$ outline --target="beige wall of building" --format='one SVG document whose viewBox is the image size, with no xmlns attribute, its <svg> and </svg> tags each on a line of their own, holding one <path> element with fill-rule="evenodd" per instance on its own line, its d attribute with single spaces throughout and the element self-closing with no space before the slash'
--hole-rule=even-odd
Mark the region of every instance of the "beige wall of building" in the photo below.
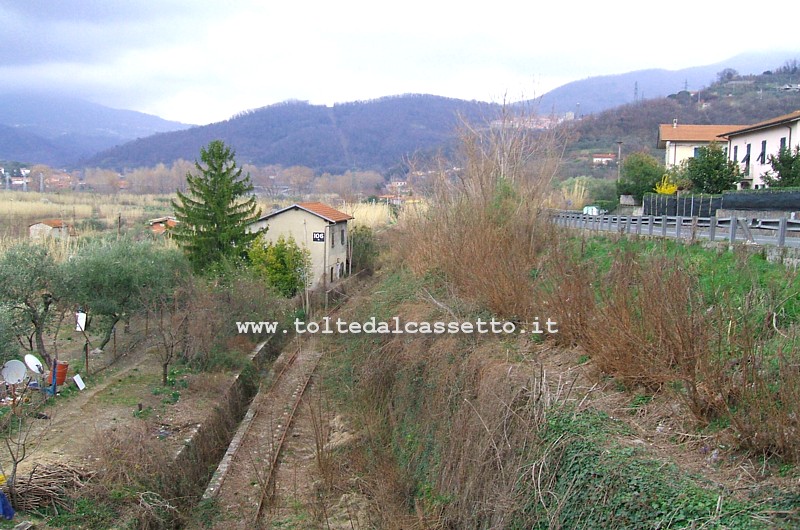
<svg viewBox="0 0 800 530">
<path fill-rule="evenodd" d="M 333 223 L 314 214 L 299 208 L 293 208 L 278 213 L 271 217 L 257 221 L 250 226 L 249 231 L 261 231 L 267 229 L 265 237 L 268 242 L 275 242 L 281 235 L 293 238 L 298 245 L 310 251 L 312 266 L 310 288 L 334 282 L 347 273 L 349 238 L 348 221 Z"/>
</svg>

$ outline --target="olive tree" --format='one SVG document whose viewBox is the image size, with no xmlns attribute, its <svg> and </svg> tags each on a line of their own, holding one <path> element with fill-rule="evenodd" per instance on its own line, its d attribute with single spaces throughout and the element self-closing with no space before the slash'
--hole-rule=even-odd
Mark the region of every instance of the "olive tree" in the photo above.
<svg viewBox="0 0 800 530">
<path fill-rule="evenodd" d="M 69 299 L 77 306 L 82 307 L 91 317 L 100 317 L 102 338 L 98 348 L 103 349 L 109 342 L 119 321 L 145 309 L 148 300 L 161 297 L 166 293 L 172 292 L 180 281 L 188 276 L 188 263 L 179 250 L 148 241 L 137 242 L 125 239 L 100 242 L 83 248 L 80 253 L 65 265 L 65 284 Z"/>
<path fill-rule="evenodd" d="M 7 250 L 0 259 L 0 304 L 6 307 L 8 312 L 6 325 L 12 325 L 20 344 L 30 350 L 35 349 L 48 366 L 52 367 L 52 359 L 45 345 L 44 335 L 58 297 L 58 289 L 61 282 L 62 268 L 45 247 L 24 242 Z"/>
</svg>

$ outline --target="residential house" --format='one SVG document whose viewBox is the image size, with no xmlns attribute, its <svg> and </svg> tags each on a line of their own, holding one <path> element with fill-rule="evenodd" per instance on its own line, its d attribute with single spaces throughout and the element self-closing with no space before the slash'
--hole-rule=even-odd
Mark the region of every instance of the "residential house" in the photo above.
<svg viewBox="0 0 800 530">
<path fill-rule="evenodd" d="M 596 153 L 592 155 L 592 165 L 607 165 L 612 164 L 616 161 L 617 155 L 614 153 Z"/>
<path fill-rule="evenodd" d="M 738 164 L 742 173 L 738 188 L 743 189 L 753 188 L 758 189 L 766 186 L 763 179 L 763 175 L 772 169 L 769 160 L 770 155 L 776 155 L 784 148 L 790 149 L 798 145 L 800 141 L 800 110 L 780 116 L 751 125 L 731 129 L 722 134 L 727 137 L 728 153 L 728 158 Z"/>
<path fill-rule="evenodd" d="M 350 263 L 349 222 L 353 217 L 320 202 L 302 202 L 273 212 L 263 216 L 247 228 L 252 232 L 266 231 L 265 239 L 270 242 L 275 242 L 281 236 L 292 237 L 299 246 L 307 248 L 311 256 L 311 271 L 309 288 L 323 287 L 335 282 L 349 272 Z"/>
<path fill-rule="evenodd" d="M 29 225 L 29 237 L 33 240 L 40 240 L 48 237 L 59 238 L 66 238 L 74 234 L 74 230 L 72 226 L 65 222 L 59 219 L 51 219 L 42 221 Z"/>
<path fill-rule="evenodd" d="M 739 125 L 702 125 L 680 124 L 674 119 L 672 124 L 659 124 L 658 149 L 665 149 L 665 166 L 668 168 L 679 165 L 684 161 L 697 155 L 698 148 L 706 146 L 713 142 L 717 142 L 724 145 L 725 139 L 721 137 L 725 132 L 741 126 Z"/>
<path fill-rule="evenodd" d="M 179 221 L 175 217 L 171 216 L 165 216 L 157 218 L 148 220 L 148 225 L 152 233 L 157 235 L 162 234 L 174 228 L 178 225 Z"/>
</svg>

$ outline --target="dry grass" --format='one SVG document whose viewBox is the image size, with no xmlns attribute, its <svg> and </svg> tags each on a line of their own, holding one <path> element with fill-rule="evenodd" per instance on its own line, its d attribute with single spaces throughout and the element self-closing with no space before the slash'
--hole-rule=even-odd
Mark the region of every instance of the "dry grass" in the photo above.
<svg viewBox="0 0 800 530">
<path fill-rule="evenodd" d="M 355 218 L 352 222 L 354 226 L 366 226 L 373 229 L 382 228 L 393 222 L 393 215 L 390 207 L 385 203 L 346 203 L 339 207 L 340 210 L 351 215 Z"/>
<path fill-rule="evenodd" d="M 783 333 L 772 321 L 763 324 L 758 317 L 765 307 L 773 307 L 761 288 L 754 286 L 743 302 L 734 302 L 720 295 L 713 306 L 708 306 L 701 293 L 696 276 L 682 260 L 661 254 L 633 256 L 628 250 L 614 255 L 608 275 L 598 278 L 595 267 L 580 256 L 557 247 L 545 264 L 538 292 L 548 313 L 561 323 L 555 340 L 566 346 L 578 346 L 589 354 L 597 367 L 632 389 L 663 390 L 685 402 L 697 422 L 703 425 L 713 422 L 732 427 L 740 447 L 758 454 L 776 455 L 790 461 L 800 460 L 798 408 L 800 404 L 800 360 L 796 343 L 796 328 Z"/>
<path fill-rule="evenodd" d="M 513 119 L 509 114 L 501 125 L 481 129 L 465 125 L 461 135 L 462 163 L 463 170 L 454 178 L 443 169 L 440 173 L 427 207 L 406 212 L 401 227 L 406 235 L 399 244 L 400 258 L 418 274 L 430 272 L 441 273 L 464 298 L 478 302 L 499 316 L 514 319 L 524 319 L 532 316 L 533 310 L 531 303 L 532 270 L 536 268 L 552 238 L 553 227 L 542 215 L 542 208 L 549 196 L 553 177 L 560 161 L 564 139 L 554 133 L 546 132 L 534 134 L 530 131 L 504 126 Z M 453 164 L 442 162 L 441 168 L 451 168 Z"/>
<path fill-rule="evenodd" d="M 171 195 L 140 195 L 118 194 L 117 195 L 75 192 L 51 193 L 4 191 L 0 193 L 0 238 L 27 238 L 27 229 L 30 224 L 47 219 L 58 219 L 68 222 L 81 231 L 89 230 L 93 227 L 105 227 L 109 229 L 115 229 L 121 221 L 124 229 L 142 226 L 147 219 L 169 214 L 172 209 L 169 202 Z M 87 220 L 91 220 L 88 226 L 83 226 Z"/>
<path fill-rule="evenodd" d="M 615 259 L 609 274 L 602 282 L 599 307 L 584 333 L 583 347 L 590 352 L 601 369 L 616 376 L 632 386 L 641 385 L 653 388 L 678 379 L 686 383 L 692 396 L 696 393 L 697 369 L 698 359 L 708 351 L 711 324 L 704 309 L 695 280 L 689 272 L 677 266 L 672 260 L 659 256 L 637 259 L 628 253 L 620 253 Z"/>
</svg>

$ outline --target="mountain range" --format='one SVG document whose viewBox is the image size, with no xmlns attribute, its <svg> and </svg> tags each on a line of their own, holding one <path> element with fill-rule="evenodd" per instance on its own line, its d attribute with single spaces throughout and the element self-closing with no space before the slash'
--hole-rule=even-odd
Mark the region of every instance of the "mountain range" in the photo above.
<svg viewBox="0 0 800 530">
<path fill-rule="evenodd" d="M 25 93 L 15 92 L 0 94 L 0 160 L 36 163 L 58 166 L 71 166 L 86 158 L 111 147 L 163 132 L 186 130 L 190 126 L 136 111 L 115 109 L 73 97 L 61 96 L 56 93 L 32 92 Z"/>
<path fill-rule="evenodd" d="M 192 126 L 129 110 L 113 109 L 78 99 L 60 97 L 53 93 L 0 94 L 0 159 L 65 167 L 102 167 L 120 170 L 171 162 L 179 158 L 195 160 L 202 146 L 214 139 L 222 139 L 234 147 L 240 162 L 256 164 L 304 165 L 319 171 L 339 172 L 351 169 L 372 169 L 386 172 L 408 157 L 447 149 L 454 144 L 457 127 L 461 119 L 471 122 L 490 120 L 501 108 L 497 104 L 424 95 L 391 96 L 375 100 L 337 104 L 330 107 L 293 101 L 244 112 L 225 121 L 203 126 Z M 614 75 L 594 77 L 570 83 L 549 92 L 533 102 L 539 114 L 563 115 L 570 112 L 578 116 L 594 115 L 630 103 L 703 88 L 712 84 L 723 70 L 732 69 L 741 74 L 758 74 L 781 66 L 800 54 L 774 53 L 741 55 L 716 64 L 673 71 L 653 69 Z"/>
</svg>

